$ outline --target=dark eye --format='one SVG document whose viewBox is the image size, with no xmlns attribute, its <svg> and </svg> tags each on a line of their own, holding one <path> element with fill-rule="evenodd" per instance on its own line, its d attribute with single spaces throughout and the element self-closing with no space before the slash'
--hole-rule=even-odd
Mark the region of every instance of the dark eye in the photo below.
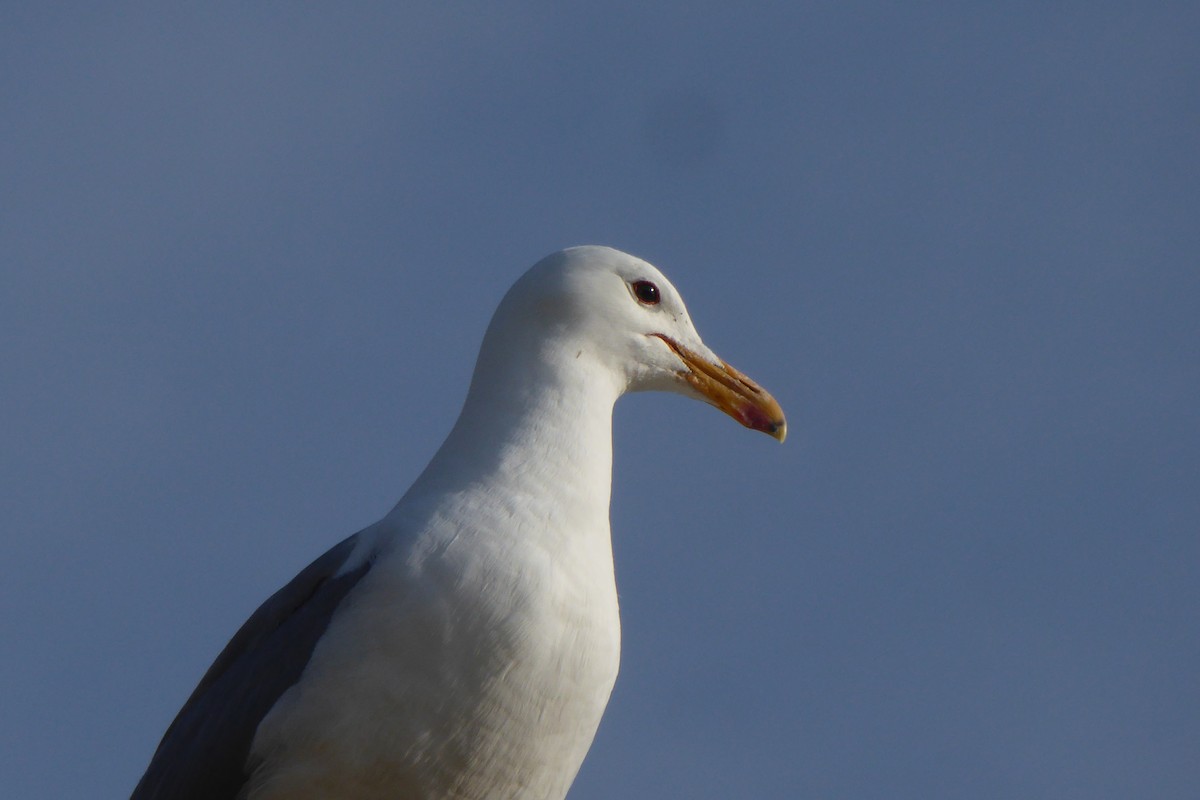
<svg viewBox="0 0 1200 800">
<path fill-rule="evenodd" d="M 660 295 L 658 287 L 653 282 L 642 280 L 632 283 L 632 289 L 634 294 L 638 301 L 646 305 L 657 305 L 660 301 Z"/>
</svg>

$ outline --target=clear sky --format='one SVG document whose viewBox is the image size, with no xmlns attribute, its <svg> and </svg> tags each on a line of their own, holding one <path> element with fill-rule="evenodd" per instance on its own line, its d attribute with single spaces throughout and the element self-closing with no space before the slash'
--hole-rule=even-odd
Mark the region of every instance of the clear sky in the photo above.
<svg viewBox="0 0 1200 800">
<path fill-rule="evenodd" d="M 6 6 L 0 34 L 0 770 L 8 798 L 122 798 L 132 789 L 167 724 L 222 645 L 256 605 L 324 549 L 387 512 L 437 447 L 459 409 L 483 327 L 508 284 L 543 254 L 571 244 L 608 243 L 656 262 L 679 286 L 707 343 L 774 393 L 789 413 L 791 437 L 783 447 L 681 397 L 638 395 L 617 404 L 613 526 L 625 633 L 622 672 L 609 711 L 570 798 L 1195 798 L 1200 775 L 1200 12 L 1196 3 L 404 3 L 384 5 Z"/>
</svg>

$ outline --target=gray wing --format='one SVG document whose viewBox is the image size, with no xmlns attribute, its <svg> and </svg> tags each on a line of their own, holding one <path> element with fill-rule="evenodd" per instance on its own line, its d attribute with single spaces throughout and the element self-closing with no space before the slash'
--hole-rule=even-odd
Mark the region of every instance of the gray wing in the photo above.
<svg viewBox="0 0 1200 800">
<path fill-rule="evenodd" d="M 353 571 L 334 577 L 354 548 L 358 533 L 329 550 L 268 599 L 249 618 L 216 659 L 164 735 L 147 770 L 132 794 L 131 800 L 236 800 L 248 777 L 246 763 L 252 741 L 259 724 L 281 695 L 299 679 L 315 647 L 340 603 L 370 568 L 370 558 Z"/>
</svg>

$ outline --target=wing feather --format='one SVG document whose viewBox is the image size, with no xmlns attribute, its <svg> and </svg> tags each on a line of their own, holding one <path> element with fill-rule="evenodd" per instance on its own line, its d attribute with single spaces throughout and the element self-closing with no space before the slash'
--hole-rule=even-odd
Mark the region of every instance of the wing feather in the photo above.
<svg viewBox="0 0 1200 800">
<path fill-rule="evenodd" d="M 247 779 L 246 763 L 255 730 L 282 694 L 298 681 L 316 645 L 345 597 L 370 568 L 371 558 L 352 570 L 338 574 L 353 550 L 359 535 L 355 534 L 329 550 L 268 599 L 247 620 L 215 660 L 164 735 L 147 770 L 134 791 L 131 800 L 236 800 Z"/>
</svg>

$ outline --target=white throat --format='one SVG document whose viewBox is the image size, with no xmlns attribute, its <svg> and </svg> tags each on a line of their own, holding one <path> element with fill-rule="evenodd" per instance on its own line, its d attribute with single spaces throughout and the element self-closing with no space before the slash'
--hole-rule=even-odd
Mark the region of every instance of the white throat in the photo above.
<svg viewBox="0 0 1200 800">
<path fill-rule="evenodd" d="M 584 351 L 563 343 L 552 349 L 530 350 L 510 347 L 503 359 L 485 345 L 459 418 L 439 451 L 392 513 L 426 510 L 429 500 L 483 493 L 527 515 L 530 510 L 568 524 L 543 526 L 551 530 L 591 528 L 601 521 L 607 536 L 612 464 L 612 413 L 614 403 L 624 389 L 623 381 Z"/>
</svg>

